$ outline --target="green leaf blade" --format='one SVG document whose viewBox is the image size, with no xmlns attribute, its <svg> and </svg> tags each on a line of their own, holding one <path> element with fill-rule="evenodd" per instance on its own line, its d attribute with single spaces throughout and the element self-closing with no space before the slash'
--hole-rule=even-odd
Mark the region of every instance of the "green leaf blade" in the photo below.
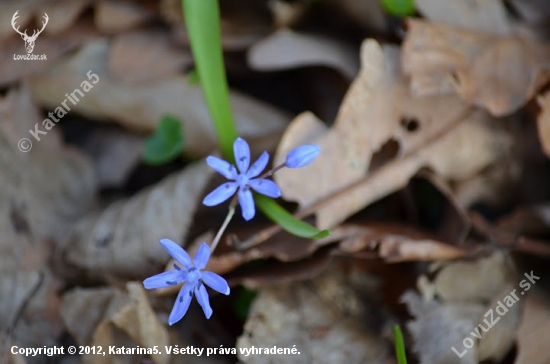
<svg viewBox="0 0 550 364">
<path fill-rule="evenodd" d="M 393 16 L 398 17 L 403 17 L 410 16 L 415 14 L 415 4 L 414 0 L 380 0 L 382 5 L 386 12 Z"/>
<path fill-rule="evenodd" d="M 254 197 L 256 205 L 269 219 L 278 224 L 286 231 L 292 234 L 303 238 L 316 239 L 320 239 L 329 236 L 332 232 L 329 230 L 319 230 L 303 221 L 297 219 L 279 205 L 272 199 L 262 195 L 256 194 Z"/>
<path fill-rule="evenodd" d="M 182 129 L 182 124 L 180 120 L 174 116 L 166 114 L 162 116 L 161 120 L 158 125 L 154 133 L 146 139 L 144 146 L 143 159 L 146 164 L 153 165 L 161 165 L 172 161 L 180 155 L 184 144 L 184 139 Z"/>
<path fill-rule="evenodd" d="M 406 354 L 405 350 L 405 346 L 402 332 L 399 326 L 395 324 L 394 328 L 395 346 L 395 347 L 398 364 L 407 364 Z"/>
<path fill-rule="evenodd" d="M 229 89 L 225 72 L 221 42 L 220 16 L 218 0 L 182 0 L 184 16 L 197 72 L 205 98 L 217 135 L 222 154 L 227 161 L 234 162 L 233 149 L 233 143 L 238 135 L 235 123 L 232 114 L 229 98 Z"/>
</svg>

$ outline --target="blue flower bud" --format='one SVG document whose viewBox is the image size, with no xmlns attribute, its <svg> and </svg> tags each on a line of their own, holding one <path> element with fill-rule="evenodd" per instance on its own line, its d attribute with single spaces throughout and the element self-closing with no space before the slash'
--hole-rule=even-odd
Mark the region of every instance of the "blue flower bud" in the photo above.
<svg viewBox="0 0 550 364">
<path fill-rule="evenodd" d="M 314 161 L 318 155 L 321 149 L 318 145 L 312 145 L 305 145 L 295 148 L 288 153 L 286 159 L 286 166 L 289 168 L 299 168 L 307 165 Z"/>
</svg>

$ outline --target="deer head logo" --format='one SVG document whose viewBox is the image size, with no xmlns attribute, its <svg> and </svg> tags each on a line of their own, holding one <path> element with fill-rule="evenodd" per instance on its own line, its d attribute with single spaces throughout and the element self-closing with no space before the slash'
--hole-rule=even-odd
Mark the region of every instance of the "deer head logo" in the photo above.
<svg viewBox="0 0 550 364">
<path fill-rule="evenodd" d="M 32 53 L 34 48 L 35 42 L 39 34 L 43 31 L 47 24 L 49 19 L 47 14 L 45 13 L 44 17 L 45 21 L 44 20 L 42 29 L 38 31 L 34 30 L 32 36 L 27 36 L 25 28 L 25 32 L 19 31 L 19 27 L 16 28 L 16 20 L 19 16 L 18 15 L 18 11 L 16 11 L 12 18 L 11 24 L 14 30 L 21 35 L 22 38 L 25 42 L 25 46 L 27 53 Z"/>
</svg>

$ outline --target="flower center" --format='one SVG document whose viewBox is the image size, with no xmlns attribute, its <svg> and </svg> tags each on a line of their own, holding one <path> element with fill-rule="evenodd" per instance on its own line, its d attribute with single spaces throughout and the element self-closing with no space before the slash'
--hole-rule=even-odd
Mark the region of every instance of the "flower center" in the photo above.
<svg viewBox="0 0 550 364">
<path fill-rule="evenodd" d="M 237 177 L 236 181 L 240 188 L 243 189 L 245 188 L 249 181 L 248 175 L 247 177 L 245 173 L 241 174 Z"/>
<path fill-rule="evenodd" d="M 199 280 L 201 279 L 201 274 L 199 270 L 198 270 L 194 267 L 193 267 L 188 270 L 188 272 L 186 278 L 187 283 L 194 284 Z"/>
</svg>

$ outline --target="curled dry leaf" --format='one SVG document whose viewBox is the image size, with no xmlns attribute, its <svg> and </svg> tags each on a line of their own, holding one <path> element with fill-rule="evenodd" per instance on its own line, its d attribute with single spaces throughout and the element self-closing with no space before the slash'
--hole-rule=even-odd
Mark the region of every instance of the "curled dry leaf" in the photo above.
<svg viewBox="0 0 550 364">
<path fill-rule="evenodd" d="M 11 25 L 11 20 L 15 12 L 19 10 L 20 15 L 17 20 L 19 24 L 29 24 L 30 20 L 33 18 L 34 12 L 41 4 L 42 0 L 30 0 L 23 4 L 14 1 L 10 2 L 4 2 L 0 3 L 0 40 L 2 41 L 7 38 L 17 36 L 14 31 Z"/>
<path fill-rule="evenodd" d="M 360 1 L 352 0 L 327 0 L 326 3 L 338 8 L 357 23 L 362 26 L 369 29 L 374 29 L 381 32 L 385 31 L 388 24 L 388 18 L 386 13 L 382 6 L 380 1 L 376 0 L 364 0 Z"/>
<path fill-rule="evenodd" d="M 45 34 L 41 34 L 39 41 L 35 43 L 34 54 L 46 54 L 47 59 L 39 62 L 26 62 L 22 60 L 14 59 L 14 54 L 19 55 L 26 55 L 25 44 L 20 37 L 12 37 L 5 42 L 0 44 L 0 86 L 5 86 L 18 80 L 23 77 L 42 72 L 48 69 L 58 61 L 60 57 L 76 48 L 86 40 L 97 37 L 96 31 L 88 24 L 77 24 L 77 26 L 71 28 L 71 32 L 54 35 Z M 11 33 L 15 33 L 11 27 L 10 26 Z"/>
<path fill-rule="evenodd" d="M 313 125 L 322 123 L 310 113 L 300 114 L 291 124 L 283 136 L 275 158 L 276 163 L 284 161 L 287 151 L 304 142 L 320 144 L 322 152 L 314 162 L 303 169 L 289 171 L 283 170 L 274 177 L 287 199 L 298 201 L 305 211 L 316 213 L 318 227 L 323 229 L 332 227 L 376 200 L 404 187 L 415 173 L 423 167 L 428 167 L 447 180 L 460 181 L 475 175 L 503 156 L 509 150 L 513 140 L 503 128 L 494 125 L 488 115 L 480 110 L 474 111 L 453 95 L 415 98 L 410 95 L 405 80 L 399 72 L 399 54 L 396 48 L 382 48 L 373 40 L 366 40 L 361 49 L 362 69 L 346 95 L 333 128 L 320 137 L 303 136 L 295 131 L 305 130 L 302 124 Z M 399 146 L 397 157 L 372 171 L 368 171 L 372 156 L 389 142 L 397 142 Z"/>
<path fill-rule="evenodd" d="M 418 95 L 431 95 L 443 93 L 455 92 L 465 101 L 485 108 L 494 116 L 509 115 L 520 108 L 535 95 L 536 90 L 549 78 L 545 73 L 550 67 L 549 57 L 550 49 L 548 44 L 537 43 L 531 40 L 517 36 L 498 36 L 470 31 L 449 25 L 409 19 L 408 30 L 403 46 L 402 66 L 405 74 L 411 77 L 411 90 Z"/>
<path fill-rule="evenodd" d="M 459 363 L 457 354 L 450 348 L 455 348 L 458 353 L 466 352 L 461 359 L 473 363 L 489 359 L 500 360 L 508 353 L 514 342 L 514 333 L 518 325 L 521 305 L 509 295 L 516 288 L 515 273 L 504 254 L 496 253 L 489 257 L 472 262 L 459 262 L 451 263 L 438 272 L 434 284 L 422 280 L 418 282 L 423 292 L 425 313 L 415 313 L 417 301 L 416 294 L 409 292 L 403 297 L 417 321 L 410 323 L 415 341 L 415 349 L 420 355 L 423 363 L 443 363 L 447 360 L 451 363 Z M 471 315 L 462 317 L 462 321 L 455 323 L 448 321 L 439 328 L 433 327 L 429 338 L 424 335 L 433 323 L 426 319 L 426 315 L 432 317 L 429 307 L 435 308 L 438 313 L 476 308 Z M 469 338 L 475 342 L 474 348 L 467 349 L 463 343 L 465 338 Z M 461 336 L 454 337 L 455 329 L 460 327 Z M 433 292 L 437 294 L 437 300 L 434 300 Z"/>
<path fill-rule="evenodd" d="M 136 27 L 144 23 L 152 17 L 152 15 L 147 8 L 136 2 L 124 2 L 108 0 L 100 0 L 95 6 L 95 24 L 100 31 L 106 33 L 119 33 Z"/>
<path fill-rule="evenodd" d="M 477 341 L 461 358 L 452 350 L 453 346 L 462 354 L 462 342 L 477 324 L 477 320 L 484 312 L 485 308 L 482 304 L 468 303 L 452 303 L 442 304 L 436 301 L 424 302 L 415 292 L 408 291 L 402 296 L 402 301 L 407 304 L 409 311 L 416 318 L 407 324 L 407 328 L 412 335 L 414 340 L 413 349 L 419 356 L 421 364 L 477 364 Z"/>
<path fill-rule="evenodd" d="M 492 256 L 472 262 L 456 262 L 449 265 L 444 268 L 439 272 L 435 281 L 436 292 L 444 301 L 453 302 L 487 302 L 497 295 L 501 291 L 503 287 L 512 285 L 514 282 L 514 275 L 509 264 L 504 255 L 495 253 Z"/>
<path fill-rule="evenodd" d="M 262 289 L 252 305 L 242 336 L 237 339 L 238 352 L 243 349 L 247 350 L 260 347 L 296 348 L 299 355 L 250 355 L 238 354 L 238 359 L 247 364 L 270 363 L 275 360 L 279 363 L 342 363 L 346 362 L 379 363 L 386 363 L 390 356 L 386 345 L 379 337 L 373 328 L 373 319 L 376 315 L 373 307 L 367 307 L 363 297 L 375 291 L 371 283 L 373 277 L 368 278 L 363 274 L 344 274 L 335 266 L 331 270 L 308 282 L 298 282 L 283 284 Z"/>
<path fill-rule="evenodd" d="M 126 286 L 126 291 L 111 287 L 107 288 L 76 289 L 64 294 L 61 312 L 64 322 L 70 332 L 80 345 L 102 346 L 104 350 L 110 346 L 121 347 L 133 347 L 152 348 L 156 346 L 163 349 L 165 345 L 170 345 L 169 335 L 165 326 L 158 319 L 151 307 L 145 291 L 141 282 L 129 282 Z M 104 356 L 96 355 L 88 355 L 84 357 L 84 362 L 92 364 L 125 363 L 134 363 L 138 361 L 139 356 L 133 355 L 112 355 L 107 351 Z M 149 355 L 155 364 L 169 364 L 170 355 L 163 350 L 159 350 L 159 354 Z"/>
<path fill-rule="evenodd" d="M 265 1 L 259 2 L 255 0 L 226 0 L 219 3 L 221 20 L 220 20 L 222 49 L 230 51 L 243 51 L 267 35 L 271 30 L 271 17 Z M 177 0 L 162 0 L 160 5 L 161 15 L 166 22 L 172 26 L 172 32 L 176 40 L 185 45 L 189 44 L 189 40 L 183 19 L 181 1 Z"/>
<path fill-rule="evenodd" d="M 330 238 L 341 240 L 338 246 L 339 250 L 345 253 L 355 253 L 366 249 L 377 251 L 379 256 L 389 262 L 418 261 L 447 260 L 459 258 L 468 255 L 468 251 L 437 240 L 436 238 L 412 228 L 405 227 L 403 224 L 371 224 L 358 226 L 354 225 L 344 224 L 335 228 Z M 324 243 L 325 238 L 318 241 L 319 245 Z"/>
<path fill-rule="evenodd" d="M 23 85 L 20 90 L 11 90 L 6 97 L 0 99 L 0 183 L 2 187 L 0 194 L 0 205 L 4 207 L 0 213 L 0 301 L 5 302 L 0 309 L 0 329 L 13 335 L 15 341 L 26 347 L 53 345 L 63 329 L 58 311 L 60 282 L 51 272 L 48 266 L 51 250 L 51 241 L 58 241 L 65 236 L 67 229 L 93 205 L 96 184 L 90 163 L 81 153 L 62 145 L 56 129 L 51 130 L 37 142 L 29 133 L 36 123 L 41 123 L 41 118 L 36 106 L 32 103 L 28 89 Z M 30 151 L 23 153 L 18 148 L 18 140 L 24 137 L 33 138 L 34 145 Z"/>
<path fill-rule="evenodd" d="M 92 159 L 100 188 L 110 188 L 123 186 L 130 174 L 133 168 L 141 161 L 143 154 L 143 146 L 146 139 L 124 130 L 120 130 L 109 128 L 99 128 L 88 133 L 82 147 Z"/>
<path fill-rule="evenodd" d="M 58 1 L 47 2 L 40 6 L 35 12 L 37 17 L 40 18 L 44 12 L 49 15 L 50 20 L 47 27 L 43 30 L 45 34 L 59 34 L 70 29 L 74 24 L 78 18 L 93 2 L 93 0 L 56 0 Z"/>
<path fill-rule="evenodd" d="M 275 71 L 302 67 L 307 66 L 324 66 L 334 68 L 350 79 L 356 76 L 358 68 L 357 61 L 353 50 L 334 40 L 316 35 L 305 34 L 296 32 L 289 29 L 280 29 L 266 38 L 256 43 L 248 50 L 247 59 L 251 68 L 260 71 Z"/>
<path fill-rule="evenodd" d="M 539 116 L 538 114 L 537 122 L 538 134 L 542 149 L 546 156 L 550 157 L 550 92 L 548 92 L 543 95 L 539 97 L 537 101 L 541 109 Z"/>
<path fill-rule="evenodd" d="M 188 166 L 182 171 L 169 176 L 157 184 L 135 195 L 129 199 L 115 202 L 101 212 L 88 215 L 79 221 L 70 233 L 70 243 L 64 247 L 67 261 L 83 269 L 92 276 L 105 277 L 112 274 L 140 278 L 157 273 L 158 267 L 167 261 L 168 255 L 159 243 L 159 239 L 166 238 L 179 242 L 184 239 L 202 195 L 203 189 L 214 172 L 204 161 Z"/>
<path fill-rule="evenodd" d="M 88 43 L 78 54 L 58 64 L 48 73 L 35 76 L 29 81 L 36 101 L 49 108 L 56 108 L 66 93 L 78 87 L 83 81 L 88 80 L 86 75 L 89 71 L 98 75 L 99 80 L 87 94 L 72 108 L 71 112 L 80 113 L 92 119 L 102 121 L 113 120 L 130 129 L 142 132 L 152 132 L 163 114 L 169 113 L 182 120 L 185 138 L 184 151 L 199 155 L 208 153 L 218 144 L 200 86 L 190 85 L 185 77 L 175 75 L 169 79 L 151 82 L 137 86 L 116 81 L 107 72 L 109 65 L 109 57 L 112 49 L 107 39 Z M 262 136 L 278 132 L 286 125 L 288 118 L 286 114 L 268 105 L 232 91 L 230 98 L 240 135 L 244 137 Z"/>
<path fill-rule="evenodd" d="M 170 78 L 175 74 L 192 64 L 192 57 L 189 50 L 177 49 L 169 42 L 169 34 L 165 32 L 154 32 L 149 30 L 130 33 L 124 33 L 119 35 L 113 40 L 109 57 L 109 73 L 114 79 L 129 83 L 141 82 L 141 83 Z"/>
<path fill-rule="evenodd" d="M 415 5 L 418 11 L 422 14 L 429 20 L 435 23 L 444 23 L 461 27 L 466 29 L 494 34 L 501 35 L 510 35 L 512 31 L 512 26 L 507 16 L 505 7 L 503 2 L 499 0 L 478 0 L 474 1 L 452 0 L 445 1 L 433 0 L 416 0 Z"/>
<path fill-rule="evenodd" d="M 499 315 L 498 325 L 494 325 L 486 334 L 483 330 L 479 330 L 482 336 L 479 342 L 479 361 L 491 360 L 497 362 L 501 362 L 513 346 L 516 338 L 516 332 L 519 325 L 523 302 L 515 302 L 513 306 L 507 307 L 503 315 L 493 311 L 494 316 Z M 488 305 L 489 309 L 496 310 L 497 306 L 502 313 L 502 302 L 511 302 L 506 300 L 513 298 L 509 296 L 512 291 L 519 293 L 514 285 L 510 284 L 502 286 L 501 291 L 494 296 L 492 300 Z M 483 321 L 483 327 L 488 327 Z M 478 323 L 481 324 L 481 318 Z"/>
<path fill-rule="evenodd" d="M 285 1 L 279 0 L 270 0 L 267 5 L 272 13 L 274 26 L 278 29 L 285 28 L 290 28 L 298 23 L 304 16 L 308 7 L 308 4 L 299 2 L 291 3 Z"/>
<path fill-rule="evenodd" d="M 522 364 L 543 363 L 550 362 L 550 353 L 547 349 L 548 342 L 547 340 L 550 329 L 550 304 L 546 298 L 536 294 L 528 294 L 526 298 L 520 326 L 517 335 L 518 354 L 515 360 L 514 364 Z"/>
</svg>

